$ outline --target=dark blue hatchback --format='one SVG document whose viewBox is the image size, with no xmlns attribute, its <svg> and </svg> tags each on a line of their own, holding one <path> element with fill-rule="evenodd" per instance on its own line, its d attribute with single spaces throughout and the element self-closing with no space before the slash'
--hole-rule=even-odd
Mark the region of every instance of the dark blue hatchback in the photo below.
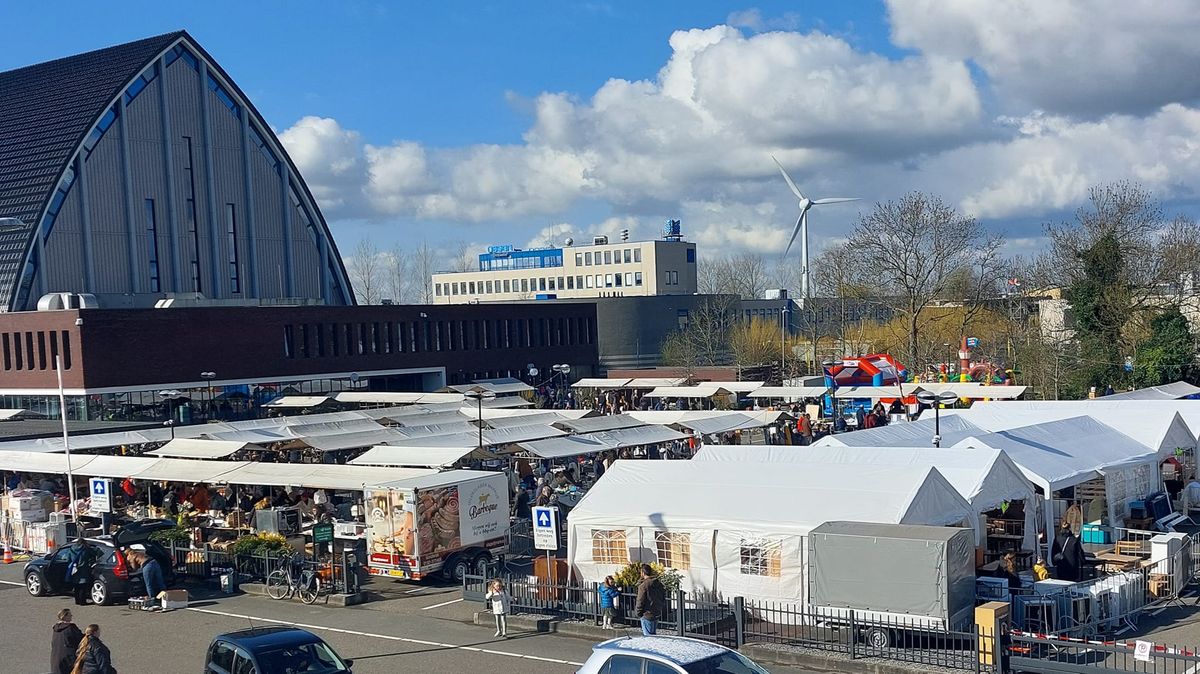
<svg viewBox="0 0 1200 674">
<path fill-rule="evenodd" d="M 250 629 L 222 634 L 215 637 L 208 650 L 205 667 L 205 674 L 339 674 L 351 672 L 352 661 L 341 657 L 319 637 L 303 629 L 279 626 Z"/>
</svg>

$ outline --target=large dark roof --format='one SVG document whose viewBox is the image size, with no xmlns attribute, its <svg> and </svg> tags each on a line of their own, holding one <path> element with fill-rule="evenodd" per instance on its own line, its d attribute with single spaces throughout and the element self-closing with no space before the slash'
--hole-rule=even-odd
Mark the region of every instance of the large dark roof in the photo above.
<svg viewBox="0 0 1200 674">
<path fill-rule="evenodd" d="M 124 87 L 157 55 L 186 33 L 179 31 L 0 73 L 0 217 L 16 217 L 24 221 L 26 229 L 22 231 L 0 231 L 0 306 L 6 303 L 20 269 L 29 236 L 65 165 L 82 139 Z"/>
</svg>

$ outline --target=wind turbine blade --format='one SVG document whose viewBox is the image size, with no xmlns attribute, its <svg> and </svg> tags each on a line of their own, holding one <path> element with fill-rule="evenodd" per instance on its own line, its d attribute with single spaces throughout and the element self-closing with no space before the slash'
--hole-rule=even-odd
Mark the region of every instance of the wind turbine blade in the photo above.
<svg viewBox="0 0 1200 674">
<path fill-rule="evenodd" d="M 776 163 L 780 171 L 791 190 L 798 199 L 802 200 L 805 198 L 787 173 L 784 168 L 772 154 L 771 156 L 772 160 Z"/>
<path fill-rule="evenodd" d="M 811 202 L 815 205 L 827 204 L 857 201 L 861 198 L 821 198 L 823 199 L 818 199 Z"/>
<path fill-rule="evenodd" d="M 799 218 L 798 218 L 791 237 L 785 250 L 785 257 L 790 252 L 790 248 L 793 244 L 801 230 L 802 222 L 804 216 L 803 212 Z"/>
</svg>

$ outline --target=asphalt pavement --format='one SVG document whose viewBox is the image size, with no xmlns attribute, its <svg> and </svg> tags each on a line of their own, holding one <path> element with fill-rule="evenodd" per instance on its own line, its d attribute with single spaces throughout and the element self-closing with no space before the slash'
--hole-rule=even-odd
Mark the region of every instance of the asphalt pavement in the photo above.
<svg viewBox="0 0 1200 674">
<path fill-rule="evenodd" d="M 44 674 L 48 669 L 50 629 L 59 608 L 72 607 L 77 625 L 100 624 L 103 638 L 113 652 L 114 664 L 122 674 L 194 674 L 202 669 L 205 652 L 214 634 L 270 624 L 296 625 L 317 633 L 346 658 L 354 658 L 354 674 L 377 674 L 407 671 L 452 674 L 482 671 L 521 674 L 558 674 L 575 672 L 591 653 L 591 642 L 564 636 L 510 631 L 510 639 L 493 639 L 491 630 L 470 624 L 470 614 L 479 607 L 462 602 L 457 588 L 398 583 L 387 588 L 387 599 L 352 608 L 306 606 L 294 600 L 278 601 L 247 595 L 194 597 L 189 608 L 162 613 L 134 612 L 122 606 L 74 607 L 70 597 L 30 597 L 21 583 L 21 564 L 0 566 L 0 672 L 7 674 Z M 799 674 L 800 670 L 768 667 L 774 674 Z"/>
</svg>

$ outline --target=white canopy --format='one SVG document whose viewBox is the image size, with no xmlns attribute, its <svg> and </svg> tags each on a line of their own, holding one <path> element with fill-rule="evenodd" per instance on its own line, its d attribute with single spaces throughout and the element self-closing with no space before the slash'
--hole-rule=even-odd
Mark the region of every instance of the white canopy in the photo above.
<svg viewBox="0 0 1200 674">
<path fill-rule="evenodd" d="M 0 409 L 0 420 L 9 420 L 17 418 L 27 411 L 24 409 Z"/>
<path fill-rule="evenodd" d="M 332 397 L 339 402 L 371 404 L 389 404 L 454 403 L 461 402 L 465 397 L 460 393 L 452 393 L 442 392 L 438 393 L 416 392 L 340 392 Z"/>
<path fill-rule="evenodd" d="M 1130 467 L 1133 463 L 1157 462 L 1157 451 L 1090 417 L 1081 416 L 967 438 L 955 444 L 955 448 L 987 448 L 1004 451 L 1031 481 L 1047 494 L 1100 477 L 1109 469 Z"/>
<path fill-rule="evenodd" d="M 603 451 L 633 447 L 685 439 L 686 435 L 661 426 L 640 426 L 640 427 L 616 429 L 582 435 L 564 436 L 519 443 L 518 448 L 543 458 L 561 458 Z"/>
<path fill-rule="evenodd" d="M 369 430 L 327 435 L 305 436 L 295 439 L 316 451 L 325 452 L 362 448 L 392 442 L 403 442 L 408 439 L 393 429 L 382 428 L 375 430 Z"/>
<path fill-rule="evenodd" d="M 937 394 L 945 392 L 953 392 L 958 398 L 977 399 L 1014 399 L 1022 396 L 1028 387 L 1025 386 L 991 385 L 972 382 L 954 382 L 944 383 L 922 382 L 916 385 L 922 390 Z"/>
<path fill-rule="evenodd" d="M 1028 406 L 1022 409 L 1014 406 L 1010 403 L 976 404 L 967 409 L 941 411 L 943 426 L 952 414 L 990 432 L 994 432 L 1086 415 L 1158 451 L 1164 458 L 1175 454 L 1177 449 L 1196 449 L 1195 435 L 1179 414 L 1173 410 L 1148 408 L 1133 402 L 1122 405 L 1111 405 L 1102 410 L 1092 407 L 1080 400 L 1081 405 Z M 927 412 L 922 415 L 923 420 L 933 412 Z"/>
<path fill-rule="evenodd" d="M 822 386 L 762 386 L 748 393 L 748 398 L 776 398 L 791 399 L 814 398 L 820 397 L 829 392 L 829 388 Z"/>
<path fill-rule="evenodd" d="M 762 387 L 766 383 L 763 381 L 709 381 L 707 382 L 699 382 L 698 385 L 713 386 L 725 389 L 728 391 L 738 393 L 748 393 Z"/>
<path fill-rule="evenodd" d="M 627 428 L 645 425 L 642 421 L 625 414 L 615 414 L 604 416 L 584 418 L 576 420 L 562 420 L 555 422 L 555 426 L 577 433 L 584 433 L 622 428 Z"/>
<path fill-rule="evenodd" d="M 766 421 L 747 414 L 733 414 L 713 417 L 707 417 L 677 422 L 673 426 L 691 430 L 698 435 L 708 435 L 752 428 L 757 428 L 770 425 L 771 421 Z"/>
<path fill-rule="evenodd" d="M 229 482 L 226 477 L 239 468 L 249 464 L 245 462 L 225 461 L 209 461 L 169 458 L 164 458 L 144 467 L 138 468 L 135 473 L 126 475 L 141 480 L 204 483 Z M 85 470 L 91 471 L 93 468 L 90 464 Z"/>
<path fill-rule="evenodd" d="M 408 445 L 406 446 L 376 446 L 347 463 L 354 465 L 398 466 L 438 468 L 452 465 L 475 451 L 476 446 L 439 447 Z"/>
<path fill-rule="evenodd" d="M 162 457 L 189 458 L 198 459 L 219 459 L 227 457 L 244 449 L 262 450 L 260 446 L 245 442 L 198 439 L 176 438 L 158 449 L 147 454 Z"/>
<path fill-rule="evenodd" d="M 456 422 L 407 427 L 408 426 L 392 429 L 404 439 L 397 441 L 397 444 L 411 444 L 407 442 L 419 438 L 462 433 L 477 433 L 479 428 L 462 417 L 461 421 Z"/>
<path fill-rule="evenodd" d="M 1123 400 L 1177 400 L 1200 394 L 1200 388 L 1186 382 L 1180 381 L 1174 383 L 1129 391 L 1106 396 L 1098 399 L 1106 401 Z"/>
<path fill-rule="evenodd" d="M 885 426 L 827 435 L 815 442 L 813 446 L 874 447 L 931 447 L 935 428 L 935 420 L 931 416 L 917 421 L 892 423 Z M 966 438 L 988 432 L 988 430 L 974 424 L 961 416 L 947 416 L 943 414 L 940 420 L 941 447 L 949 447 Z"/>
<path fill-rule="evenodd" d="M 582 378 L 573 384 L 571 388 L 586 388 L 609 389 L 624 388 L 631 379 L 625 378 L 609 379 L 605 378 Z"/>
<path fill-rule="evenodd" d="M 491 446 L 509 444 L 533 440 L 563 436 L 567 434 L 564 430 L 545 424 L 530 424 L 532 425 L 511 426 L 483 430 L 484 445 Z"/>
<path fill-rule="evenodd" d="M 867 398 L 871 399 L 892 398 L 901 398 L 901 388 L 895 385 L 887 386 L 854 386 L 837 388 L 834 392 L 834 397 L 840 399 L 846 399 Z M 903 384 L 903 397 L 913 395 L 921 389 L 918 385 L 910 384 Z"/>
<path fill-rule="evenodd" d="M 457 410 L 425 414 L 412 414 L 395 417 L 389 419 L 402 427 L 409 428 L 445 424 L 459 424 L 470 421 L 474 416 L 469 417 Z"/>
<path fill-rule="evenodd" d="M 263 407 L 274 408 L 306 408 L 315 407 L 327 402 L 331 399 L 326 395 L 312 396 L 290 395 L 292 396 L 283 396 L 263 405 Z"/>
<path fill-rule="evenodd" d="M 683 385 L 688 379 L 684 377 L 678 377 L 674 378 L 635 378 L 628 381 L 624 387 L 627 388 L 650 388 L 678 386 Z"/>
<path fill-rule="evenodd" d="M 717 461 L 619 461 L 594 485 L 571 512 L 570 527 L 584 529 L 614 525 L 648 527 L 659 530 L 688 529 L 726 529 L 777 534 L 806 532 L 825 522 L 843 520 L 884 523 L 955 525 L 973 520 L 973 509 L 935 468 L 916 466 L 869 466 L 829 464 L 798 465 L 776 464 L 766 471 L 761 463 L 740 464 Z"/>
<path fill-rule="evenodd" d="M 645 394 L 646 398 L 708 398 L 719 395 L 729 395 L 732 391 L 723 387 L 709 384 L 700 384 L 693 386 L 684 386 L 658 387 Z"/>
<path fill-rule="evenodd" d="M 70 446 L 72 450 L 101 449 L 155 442 L 165 442 L 171 439 L 171 431 L 167 428 L 150 428 L 134 431 L 70 435 Z M 7 441 L 0 444 L 0 450 L 12 450 L 42 452 L 64 452 L 65 448 L 61 436 L 28 440 Z"/>
<path fill-rule="evenodd" d="M 536 411 L 530 410 L 528 414 L 505 416 L 493 416 L 485 419 L 485 423 L 488 427 L 496 429 L 515 426 L 527 426 L 537 424 L 551 424 L 564 420 L 555 411 L 541 410 Z M 472 414 L 471 419 L 476 418 Z"/>
<path fill-rule="evenodd" d="M 303 487 L 317 489 L 352 490 L 383 483 L 431 474 L 438 471 L 421 468 L 399 468 L 368 466 L 313 464 L 247 463 L 222 477 L 225 482 L 250 485 Z"/>
</svg>

